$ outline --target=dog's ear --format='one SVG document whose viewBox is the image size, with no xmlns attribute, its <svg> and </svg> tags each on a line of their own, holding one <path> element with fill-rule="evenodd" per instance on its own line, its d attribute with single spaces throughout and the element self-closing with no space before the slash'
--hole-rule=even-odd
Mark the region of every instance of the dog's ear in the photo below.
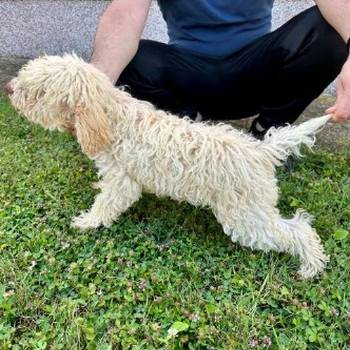
<svg viewBox="0 0 350 350">
<path fill-rule="evenodd" d="M 74 118 L 74 126 L 77 138 L 83 152 L 89 156 L 94 156 L 106 148 L 112 141 L 112 136 L 111 123 L 107 116 L 105 111 L 96 104 L 92 109 L 80 103 L 75 109 Z"/>
</svg>

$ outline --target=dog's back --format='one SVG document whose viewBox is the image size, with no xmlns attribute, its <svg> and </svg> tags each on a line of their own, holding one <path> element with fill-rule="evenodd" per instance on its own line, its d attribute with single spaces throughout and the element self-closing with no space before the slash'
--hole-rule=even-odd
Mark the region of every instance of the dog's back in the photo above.
<svg viewBox="0 0 350 350">
<path fill-rule="evenodd" d="M 114 156 L 117 162 L 124 164 L 130 176 L 142 185 L 145 191 L 153 193 L 159 196 L 170 196 L 175 199 L 181 201 L 185 200 L 196 205 L 208 205 L 208 199 L 220 192 L 231 190 L 235 187 L 248 187 L 255 182 L 255 177 L 259 175 L 258 167 L 264 166 L 269 168 L 269 172 L 273 173 L 273 166 L 270 162 L 263 165 L 264 153 L 257 147 L 261 142 L 225 124 L 211 125 L 204 123 L 195 123 L 155 109 L 150 104 L 137 101 L 138 109 L 133 108 L 123 120 L 122 125 L 120 120 L 114 126 L 118 135 L 112 148 Z M 130 105 L 136 103 L 131 96 Z"/>
</svg>

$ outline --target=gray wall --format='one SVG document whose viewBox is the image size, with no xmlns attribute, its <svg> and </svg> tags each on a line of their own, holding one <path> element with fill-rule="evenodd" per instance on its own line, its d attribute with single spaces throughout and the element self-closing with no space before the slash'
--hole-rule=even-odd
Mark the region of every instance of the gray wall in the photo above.
<svg viewBox="0 0 350 350">
<path fill-rule="evenodd" d="M 29 57 L 34 57 L 43 53 L 52 54 L 59 54 L 74 51 L 85 58 L 89 57 L 98 19 L 110 1 L 93 1 L 41 0 L 0 0 L 0 17 L 1 21 L 0 32 L 0 56 L 7 56 L 11 55 Z M 276 0 L 276 5 L 274 9 L 274 27 L 278 26 L 297 13 L 313 4 L 313 1 L 297 0 Z M 155 1 L 151 9 L 149 18 L 143 37 L 163 41 L 167 41 L 166 28 Z"/>
</svg>

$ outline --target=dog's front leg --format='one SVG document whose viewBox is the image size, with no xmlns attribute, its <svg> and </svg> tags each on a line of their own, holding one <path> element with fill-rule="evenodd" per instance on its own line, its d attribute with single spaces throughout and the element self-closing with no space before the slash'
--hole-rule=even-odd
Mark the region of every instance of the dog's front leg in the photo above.
<svg viewBox="0 0 350 350">
<path fill-rule="evenodd" d="M 117 171 L 115 172 L 106 174 L 99 184 L 99 188 L 101 188 L 101 192 L 96 196 L 95 201 L 90 210 L 73 219 L 72 223 L 72 227 L 78 228 L 82 230 L 92 229 L 101 226 L 109 226 L 124 212 L 141 197 L 142 187 L 134 181 L 124 172 Z"/>
</svg>

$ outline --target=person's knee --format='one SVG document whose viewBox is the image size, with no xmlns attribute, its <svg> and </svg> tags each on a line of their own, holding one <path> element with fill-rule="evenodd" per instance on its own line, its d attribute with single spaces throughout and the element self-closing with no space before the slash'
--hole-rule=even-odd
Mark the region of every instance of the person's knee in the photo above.
<svg viewBox="0 0 350 350">
<path fill-rule="evenodd" d="M 337 31 L 325 20 L 319 9 L 315 6 L 309 10 L 307 20 L 312 27 L 312 31 L 314 38 L 314 50 L 318 52 L 314 55 L 318 58 L 319 64 L 323 65 L 330 70 L 339 71 L 345 62 L 348 56 L 346 45 L 344 41 Z"/>
</svg>

